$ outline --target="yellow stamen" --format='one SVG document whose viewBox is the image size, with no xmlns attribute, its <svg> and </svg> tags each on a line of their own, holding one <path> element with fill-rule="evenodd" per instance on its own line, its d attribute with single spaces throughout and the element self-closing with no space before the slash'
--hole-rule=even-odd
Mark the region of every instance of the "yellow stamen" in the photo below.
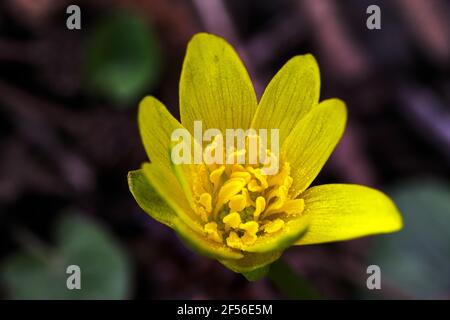
<svg viewBox="0 0 450 320">
<path fill-rule="evenodd" d="M 218 195 L 216 205 L 214 209 L 214 215 L 218 214 L 217 213 L 222 207 L 225 204 L 235 195 L 241 191 L 245 184 L 245 181 L 241 179 L 237 178 L 238 179 L 231 179 L 226 182 L 225 183 L 221 188 Z"/>
<path fill-rule="evenodd" d="M 209 213 L 211 213 L 212 209 L 212 198 L 210 194 L 208 193 L 203 193 L 200 197 L 199 202 L 206 210 Z"/>
<path fill-rule="evenodd" d="M 223 223 L 230 227 L 234 229 L 236 229 L 240 226 L 241 222 L 241 218 L 238 212 L 232 212 L 223 218 Z"/>
<path fill-rule="evenodd" d="M 246 169 L 240 164 L 233 164 L 231 169 L 232 173 L 239 172 L 246 172 Z"/>
<path fill-rule="evenodd" d="M 195 207 L 200 221 L 208 238 L 214 241 L 224 243 L 231 248 L 245 251 L 257 243 L 258 237 L 268 237 L 281 231 L 285 228 L 286 223 L 284 219 L 289 215 L 300 214 L 304 211 L 304 200 L 291 198 L 290 190 L 293 180 L 290 174 L 290 165 L 286 161 L 279 164 L 280 170 L 273 176 L 264 170 L 264 164 L 258 163 L 250 163 L 247 143 L 244 149 L 234 150 L 228 154 L 230 159 L 237 160 L 239 155 L 244 155 L 246 163 L 240 164 L 200 164 L 192 169 L 192 184 L 193 195 L 196 200 Z M 270 150 L 258 148 L 259 156 L 271 157 L 271 161 L 280 160 L 273 157 Z M 221 146 L 214 140 L 207 150 L 213 155 L 220 150 Z M 259 137 L 256 136 L 259 148 Z"/>
<path fill-rule="evenodd" d="M 247 245 L 251 245 L 255 243 L 257 239 L 257 235 L 255 234 L 245 233 L 241 238 L 243 244 Z"/>
<path fill-rule="evenodd" d="M 280 186 L 279 188 L 270 193 L 268 198 L 270 202 L 270 200 L 275 199 L 268 207 L 264 213 L 265 218 L 266 217 L 271 214 L 279 212 L 280 208 L 283 206 L 286 201 L 287 197 L 287 193 L 288 191 L 286 187 L 284 186 Z"/>
<path fill-rule="evenodd" d="M 254 221 L 250 221 L 245 223 L 240 224 L 239 228 L 246 231 L 247 232 L 251 234 L 256 234 L 258 230 L 259 226 L 260 225 L 256 222 Z"/>
<path fill-rule="evenodd" d="M 255 242 L 257 238 L 256 233 L 257 233 L 259 229 L 259 225 L 257 222 L 253 221 L 249 221 L 249 222 L 244 223 L 239 226 L 240 229 L 245 230 L 245 234 L 241 237 L 242 242 L 246 245 L 250 245 L 254 243 Z"/>
<path fill-rule="evenodd" d="M 201 219 L 203 222 L 207 222 L 208 220 L 208 214 L 205 209 L 204 207 L 199 206 L 197 210 L 198 214 L 199 214 Z"/>
<path fill-rule="evenodd" d="M 266 201 L 265 201 L 264 197 L 260 196 L 256 199 L 256 205 L 254 213 L 253 213 L 255 221 L 256 219 L 257 221 L 260 215 L 264 210 L 266 205 Z"/>
<path fill-rule="evenodd" d="M 213 171 L 212 171 L 209 177 L 211 182 L 213 183 L 215 190 L 219 186 L 221 177 L 223 172 L 224 172 L 225 168 L 223 165 Z"/>
<path fill-rule="evenodd" d="M 268 222 L 268 223 L 263 226 L 265 232 L 268 233 L 274 233 L 280 230 L 284 227 L 285 222 L 282 220 L 278 218 L 273 221 Z"/>
<path fill-rule="evenodd" d="M 262 175 L 260 169 L 255 169 L 249 166 L 247 169 L 250 173 L 251 172 L 258 181 L 262 189 L 266 189 L 268 187 L 268 183 L 266 177 Z"/>
<path fill-rule="evenodd" d="M 233 211 L 239 212 L 243 210 L 246 206 L 246 199 L 242 194 L 238 194 L 230 198 L 229 204 L 230 210 Z"/>
<path fill-rule="evenodd" d="M 247 186 L 249 191 L 254 192 L 259 192 L 263 191 L 263 189 L 258 183 L 256 179 L 252 179 L 248 184 Z"/>
<path fill-rule="evenodd" d="M 269 186 L 280 185 L 282 185 L 287 177 L 291 178 L 292 179 L 289 175 L 290 173 L 290 167 L 289 163 L 285 163 L 279 173 L 270 177 L 268 183 L 269 181 Z"/>
<path fill-rule="evenodd" d="M 304 204 L 305 204 L 303 199 L 296 199 L 292 200 L 289 200 L 284 204 L 280 210 L 282 212 L 284 212 L 288 214 L 301 214 L 304 210 Z"/>
<path fill-rule="evenodd" d="M 227 236 L 226 242 L 229 247 L 237 249 L 241 249 L 242 247 L 242 242 L 236 232 L 232 231 L 229 234 L 228 238 Z"/>
<path fill-rule="evenodd" d="M 217 223 L 215 222 L 210 222 L 206 224 L 205 223 L 204 229 L 207 234 L 209 238 L 215 241 L 222 243 L 223 241 L 222 237 L 219 233 Z"/>
<path fill-rule="evenodd" d="M 246 205 L 247 207 L 251 206 L 255 206 L 255 202 L 252 200 L 248 191 L 247 188 L 243 188 L 242 191 L 242 195 L 245 197 L 246 201 Z"/>
<path fill-rule="evenodd" d="M 231 174 L 231 178 L 240 178 L 244 180 L 247 184 L 250 181 L 251 177 L 250 173 L 246 172 L 236 171 Z"/>
</svg>

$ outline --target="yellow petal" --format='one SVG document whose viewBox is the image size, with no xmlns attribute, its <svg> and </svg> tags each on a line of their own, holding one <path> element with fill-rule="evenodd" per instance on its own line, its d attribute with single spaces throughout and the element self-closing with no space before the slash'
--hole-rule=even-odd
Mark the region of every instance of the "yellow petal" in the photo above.
<svg viewBox="0 0 450 320">
<path fill-rule="evenodd" d="M 152 163 L 157 163 L 165 166 L 170 167 L 171 163 L 169 150 L 170 150 L 172 132 L 176 129 L 183 128 L 181 124 L 176 120 L 159 100 L 151 96 L 146 96 L 140 103 L 138 117 L 139 128 L 144 147 Z"/>
<path fill-rule="evenodd" d="M 203 234 L 203 229 L 197 216 L 193 211 L 185 194 L 176 177 L 172 174 L 170 169 L 155 163 L 144 163 L 142 167 L 145 177 L 159 195 L 176 213 L 178 217 L 195 231 Z"/>
<path fill-rule="evenodd" d="M 262 97 L 255 115 L 252 122 L 252 128 L 257 129 L 279 129 L 280 146 L 299 120 L 305 116 L 312 108 L 318 104 L 320 92 L 320 78 L 319 69 L 315 59 L 311 54 L 301 56 L 297 56 L 289 60 L 274 77 L 267 87 Z"/>
<path fill-rule="evenodd" d="M 294 198 L 308 187 L 315 178 L 322 168 L 340 139 L 344 131 L 347 115 L 346 106 L 341 100 L 335 99 L 330 99 L 324 101 L 296 125 L 284 143 L 282 149 L 286 157 L 286 161 L 290 163 L 291 171 L 291 175 L 293 182 L 289 191 L 291 196 Z"/>
<path fill-rule="evenodd" d="M 346 184 L 330 184 L 313 187 L 305 191 L 301 196 L 305 201 L 305 209 L 302 215 L 309 217 L 310 223 L 308 231 L 296 244 L 310 244 L 344 240 L 375 234 L 393 232 L 402 229 L 402 218 L 400 214 L 392 200 L 380 191 L 363 186 Z"/>
<path fill-rule="evenodd" d="M 304 200 L 302 199 L 293 199 L 295 200 L 290 200 L 286 201 L 280 209 L 280 212 L 284 212 L 289 215 L 290 214 L 300 214 L 303 212 L 304 208 Z"/>
<path fill-rule="evenodd" d="M 218 259 L 226 259 L 229 261 L 233 261 L 233 259 L 239 259 L 243 258 L 243 254 L 236 250 L 229 247 L 222 243 L 210 238 L 206 231 L 201 234 L 193 230 L 181 220 L 177 219 L 174 227 L 180 237 L 185 241 L 187 245 L 195 251 L 201 254 L 211 258 Z"/>
<path fill-rule="evenodd" d="M 128 174 L 128 182 L 131 193 L 141 208 L 152 217 L 161 223 L 173 228 L 173 221 L 176 217 L 176 214 L 171 207 L 168 206 L 166 202 L 162 200 L 147 180 L 142 169 L 140 170 L 130 171 Z"/>
<path fill-rule="evenodd" d="M 192 182 L 192 177 L 191 173 L 192 167 L 188 164 L 176 164 L 171 161 L 172 167 L 172 171 L 177 179 L 186 198 L 191 208 L 195 211 L 198 210 L 194 200 L 192 185 L 191 180 Z M 205 207 L 205 209 L 209 209 Z M 172 148 L 171 151 L 172 153 Z"/>
<path fill-rule="evenodd" d="M 181 75 L 179 92 L 181 121 L 193 134 L 193 121 L 198 120 L 203 120 L 203 130 L 210 128 L 217 128 L 225 135 L 225 129 L 239 128 L 248 129 L 257 105 L 256 97 L 252 83 L 246 70 L 240 59 L 232 47 L 222 38 L 207 33 L 199 33 L 192 38 L 188 45 Z"/>
<path fill-rule="evenodd" d="M 144 174 L 143 169 L 129 172 L 128 177 L 129 186 L 132 193 L 141 208 L 158 221 L 174 229 L 181 238 L 192 248 L 196 251 L 211 258 L 220 259 L 226 259 L 231 262 L 234 259 L 239 259 L 243 257 L 241 253 L 218 242 L 208 238 L 207 232 L 201 232 L 195 231 L 181 220 L 178 215 L 159 195 L 154 189 L 154 187 L 147 179 Z"/>
</svg>

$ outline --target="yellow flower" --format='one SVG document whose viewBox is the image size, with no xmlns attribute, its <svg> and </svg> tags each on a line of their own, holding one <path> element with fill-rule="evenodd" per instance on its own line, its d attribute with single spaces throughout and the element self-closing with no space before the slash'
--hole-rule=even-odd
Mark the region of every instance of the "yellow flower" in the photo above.
<svg viewBox="0 0 450 320">
<path fill-rule="evenodd" d="M 308 188 L 323 166 L 343 134 L 346 121 L 346 105 L 339 99 L 329 99 L 319 103 L 320 80 L 318 64 L 312 55 L 297 56 L 288 61 L 270 82 L 258 104 L 249 75 L 235 51 L 224 39 L 208 34 L 202 33 L 194 36 L 188 46 L 181 75 L 179 93 L 181 124 L 172 116 L 160 101 L 153 97 L 144 97 L 139 108 L 139 127 L 144 146 L 152 163 L 143 163 L 142 169 L 129 172 L 128 181 L 131 192 L 140 206 L 155 219 L 171 228 L 195 250 L 218 261 L 235 272 L 248 273 L 268 265 L 280 257 L 283 251 L 289 246 L 345 240 L 372 234 L 398 231 L 402 226 L 402 219 L 393 202 L 381 192 L 364 186 L 345 184 L 329 184 Z M 248 163 L 248 143 L 233 155 L 244 154 L 245 164 L 233 164 L 203 163 L 174 165 L 171 159 L 173 144 L 171 137 L 174 130 L 185 128 L 194 136 L 194 121 L 202 121 L 203 129 L 215 128 L 223 132 L 227 129 L 279 129 L 279 171 L 272 175 L 264 174 L 261 165 Z M 221 147 L 216 139 L 211 139 L 202 151 L 219 152 Z M 259 148 L 259 152 L 270 156 L 272 150 Z"/>
</svg>

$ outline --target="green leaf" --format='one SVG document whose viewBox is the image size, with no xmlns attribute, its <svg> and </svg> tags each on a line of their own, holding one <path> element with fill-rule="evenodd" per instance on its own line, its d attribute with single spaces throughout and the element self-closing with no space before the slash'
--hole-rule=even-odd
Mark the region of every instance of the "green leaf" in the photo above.
<svg viewBox="0 0 450 320">
<path fill-rule="evenodd" d="M 56 236 L 57 246 L 52 250 L 36 250 L 36 246 L 27 242 L 28 250 L 14 255 L 5 260 L 0 271 L 0 276 L 5 284 L 10 298 L 16 299 L 126 299 L 130 286 L 130 266 L 124 254 L 114 241 L 101 227 L 79 216 L 73 215 L 67 215 L 56 226 Z M 65 284 L 70 274 L 66 274 L 67 266 L 76 265 L 81 268 L 81 290 L 69 290 Z"/>
<path fill-rule="evenodd" d="M 142 93 L 150 91 L 157 81 L 161 67 L 161 52 L 159 44 L 151 28 L 139 17 L 131 13 L 118 13 L 107 17 L 99 22 L 88 36 L 86 51 L 85 70 L 88 78 L 87 84 L 92 92 L 115 102 L 122 103 L 134 102 Z"/>
<path fill-rule="evenodd" d="M 318 292 L 311 287 L 306 281 L 298 276 L 290 267 L 290 266 L 281 259 L 279 259 L 271 265 L 270 271 L 268 275 L 269 278 L 274 284 L 287 298 L 294 299 L 320 299 L 321 297 Z"/>
<path fill-rule="evenodd" d="M 16 299 L 68 299 L 68 291 L 65 287 L 66 283 L 65 270 L 64 266 L 57 260 L 49 256 L 44 260 L 34 255 L 23 252 L 16 254 L 5 261 L 1 270 L 1 277 L 9 294 L 9 298 Z"/>
<path fill-rule="evenodd" d="M 377 237 L 375 245 L 370 254 L 368 261 L 372 264 L 380 265 L 382 277 L 382 288 L 385 283 L 408 296 L 423 299 L 448 297 L 450 289 L 450 278 L 448 277 L 450 264 L 450 187 L 442 183 L 430 181 L 403 182 L 392 189 L 391 196 L 403 214 L 404 222 L 404 229 L 399 233 Z M 367 292 L 364 294 L 373 296 L 378 293 Z M 383 295 L 383 290 L 379 293 Z"/>
</svg>

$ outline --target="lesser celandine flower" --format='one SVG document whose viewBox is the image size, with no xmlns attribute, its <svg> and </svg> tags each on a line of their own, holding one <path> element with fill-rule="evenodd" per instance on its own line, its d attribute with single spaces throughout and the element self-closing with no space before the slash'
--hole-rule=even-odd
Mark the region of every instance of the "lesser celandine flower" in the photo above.
<svg viewBox="0 0 450 320">
<path fill-rule="evenodd" d="M 249 75 L 235 51 L 225 40 L 213 35 L 202 33 L 194 36 L 188 46 L 180 80 L 179 93 L 181 125 L 155 97 L 144 97 L 139 108 L 139 126 L 144 147 L 152 163 L 144 163 L 141 169 L 129 172 L 128 179 L 130 189 L 139 205 L 156 220 L 170 227 L 192 247 L 201 253 L 217 260 L 230 269 L 239 273 L 248 273 L 272 263 L 290 246 L 345 240 L 372 234 L 398 231 L 402 226 L 402 219 L 393 202 L 381 192 L 364 186 L 347 184 L 329 184 L 308 188 L 323 166 L 343 134 L 347 113 L 345 104 L 340 99 L 329 99 L 319 103 L 320 79 L 318 65 L 312 55 L 297 56 L 288 61 L 270 82 L 258 103 Z M 174 164 L 171 158 L 173 143 L 171 136 L 176 129 L 185 128 L 193 135 L 195 121 L 202 121 L 203 129 L 215 128 L 225 133 L 226 129 L 278 129 L 280 150 L 278 157 L 279 168 L 276 174 L 266 175 L 261 164 L 244 163 L 224 164 L 218 163 Z M 211 139 L 202 150 L 222 148 L 215 139 Z M 234 150 L 234 155 L 248 151 L 248 142 L 243 148 Z M 258 148 L 258 152 L 270 154 L 271 150 Z"/>
</svg>

